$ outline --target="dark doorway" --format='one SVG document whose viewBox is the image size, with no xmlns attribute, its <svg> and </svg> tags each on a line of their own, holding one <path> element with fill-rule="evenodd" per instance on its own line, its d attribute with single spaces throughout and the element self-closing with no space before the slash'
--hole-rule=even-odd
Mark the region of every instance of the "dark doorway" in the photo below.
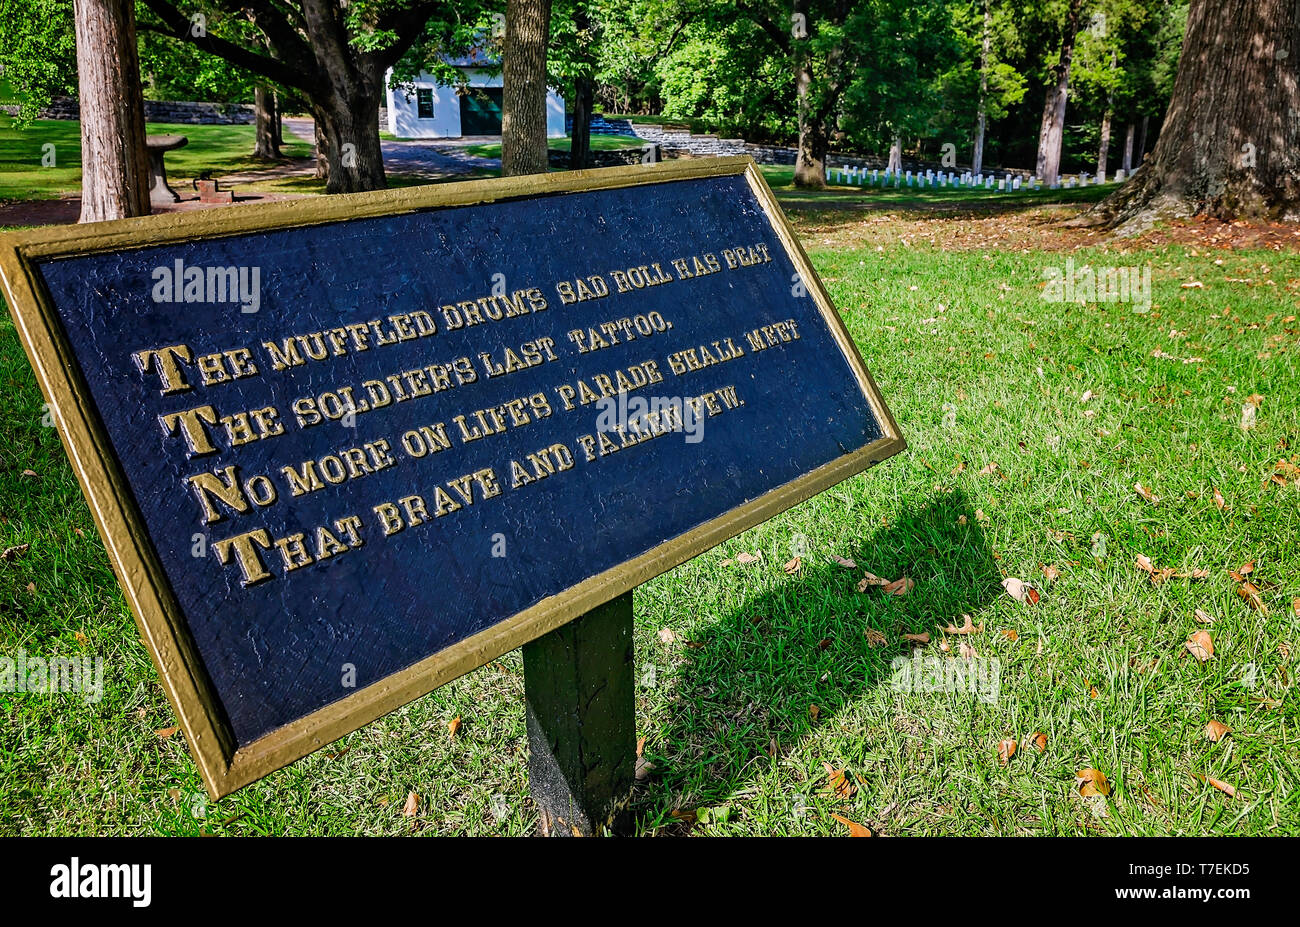
<svg viewBox="0 0 1300 927">
<path fill-rule="evenodd" d="M 486 135 L 500 135 L 502 130 L 502 118 L 503 92 L 502 88 L 472 88 L 465 94 L 460 96 L 461 126 L 461 134 L 465 136 Z"/>
</svg>

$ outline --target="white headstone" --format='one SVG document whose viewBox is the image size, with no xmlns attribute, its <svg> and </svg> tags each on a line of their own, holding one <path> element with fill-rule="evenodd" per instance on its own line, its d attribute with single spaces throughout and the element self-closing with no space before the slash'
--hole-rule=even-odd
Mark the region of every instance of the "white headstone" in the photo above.
<svg viewBox="0 0 1300 927">
<path fill-rule="evenodd" d="M 1021 186 L 1021 178 L 1017 176 L 1013 179 L 1012 190 L 1019 190 Z"/>
<path fill-rule="evenodd" d="M 1122 169 L 1118 169 L 1115 174 L 1114 177 L 1115 182 L 1122 182 L 1125 178 L 1125 171 Z"/>
</svg>

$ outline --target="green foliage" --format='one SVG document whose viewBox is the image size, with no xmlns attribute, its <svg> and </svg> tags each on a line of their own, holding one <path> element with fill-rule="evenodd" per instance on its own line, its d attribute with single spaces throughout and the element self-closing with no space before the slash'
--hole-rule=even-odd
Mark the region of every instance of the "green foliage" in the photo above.
<svg viewBox="0 0 1300 927">
<path fill-rule="evenodd" d="M 18 118 L 24 125 L 34 119 L 39 110 L 55 96 L 70 94 L 76 90 L 76 55 L 71 6 L 67 0 L 5 0 L 0 5 L 0 71 L 16 98 L 19 108 Z"/>
</svg>

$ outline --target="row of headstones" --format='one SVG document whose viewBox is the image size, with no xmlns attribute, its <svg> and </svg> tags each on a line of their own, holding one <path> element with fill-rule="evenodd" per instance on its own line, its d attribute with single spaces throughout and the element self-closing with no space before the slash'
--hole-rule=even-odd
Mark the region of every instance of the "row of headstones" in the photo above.
<svg viewBox="0 0 1300 927">
<path fill-rule="evenodd" d="M 1006 174 L 1001 178 L 992 174 L 976 173 L 968 171 L 960 174 L 933 170 L 900 172 L 875 169 L 869 170 L 854 166 L 846 168 L 830 168 L 830 182 L 854 186 L 907 187 L 945 187 L 1007 191 L 1018 191 L 1022 189 L 1041 189 L 1042 185 L 1038 177 L 1029 178 L 1027 182 L 1018 175 Z M 1107 183 L 1105 174 L 1098 174 L 1095 178 L 1084 172 L 1076 177 L 1068 178 L 1063 184 L 1060 180 L 1048 185 L 1048 189 L 1074 188 Z M 1125 180 L 1125 171 L 1117 170 L 1113 176 L 1114 183 Z"/>
</svg>

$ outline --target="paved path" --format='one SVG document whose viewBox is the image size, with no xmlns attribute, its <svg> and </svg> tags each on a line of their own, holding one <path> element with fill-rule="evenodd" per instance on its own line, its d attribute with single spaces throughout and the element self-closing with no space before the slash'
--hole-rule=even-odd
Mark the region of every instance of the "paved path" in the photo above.
<svg viewBox="0 0 1300 927">
<path fill-rule="evenodd" d="M 500 169 L 500 158 L 484 158 L 470 155 L 461 146 L 467 140 L 458 140 L 459 145 L 429 140 L 381 140 L 381 147 L 386 171 L 421 177 L 427 179 L 438 179 L 471 174 L 482 169 Z M 303 117 L 287 117 L 283 119 L 284 129 L 301 139 L 314 144 L 314 124 L 312 119 Z"/>
</svg>

